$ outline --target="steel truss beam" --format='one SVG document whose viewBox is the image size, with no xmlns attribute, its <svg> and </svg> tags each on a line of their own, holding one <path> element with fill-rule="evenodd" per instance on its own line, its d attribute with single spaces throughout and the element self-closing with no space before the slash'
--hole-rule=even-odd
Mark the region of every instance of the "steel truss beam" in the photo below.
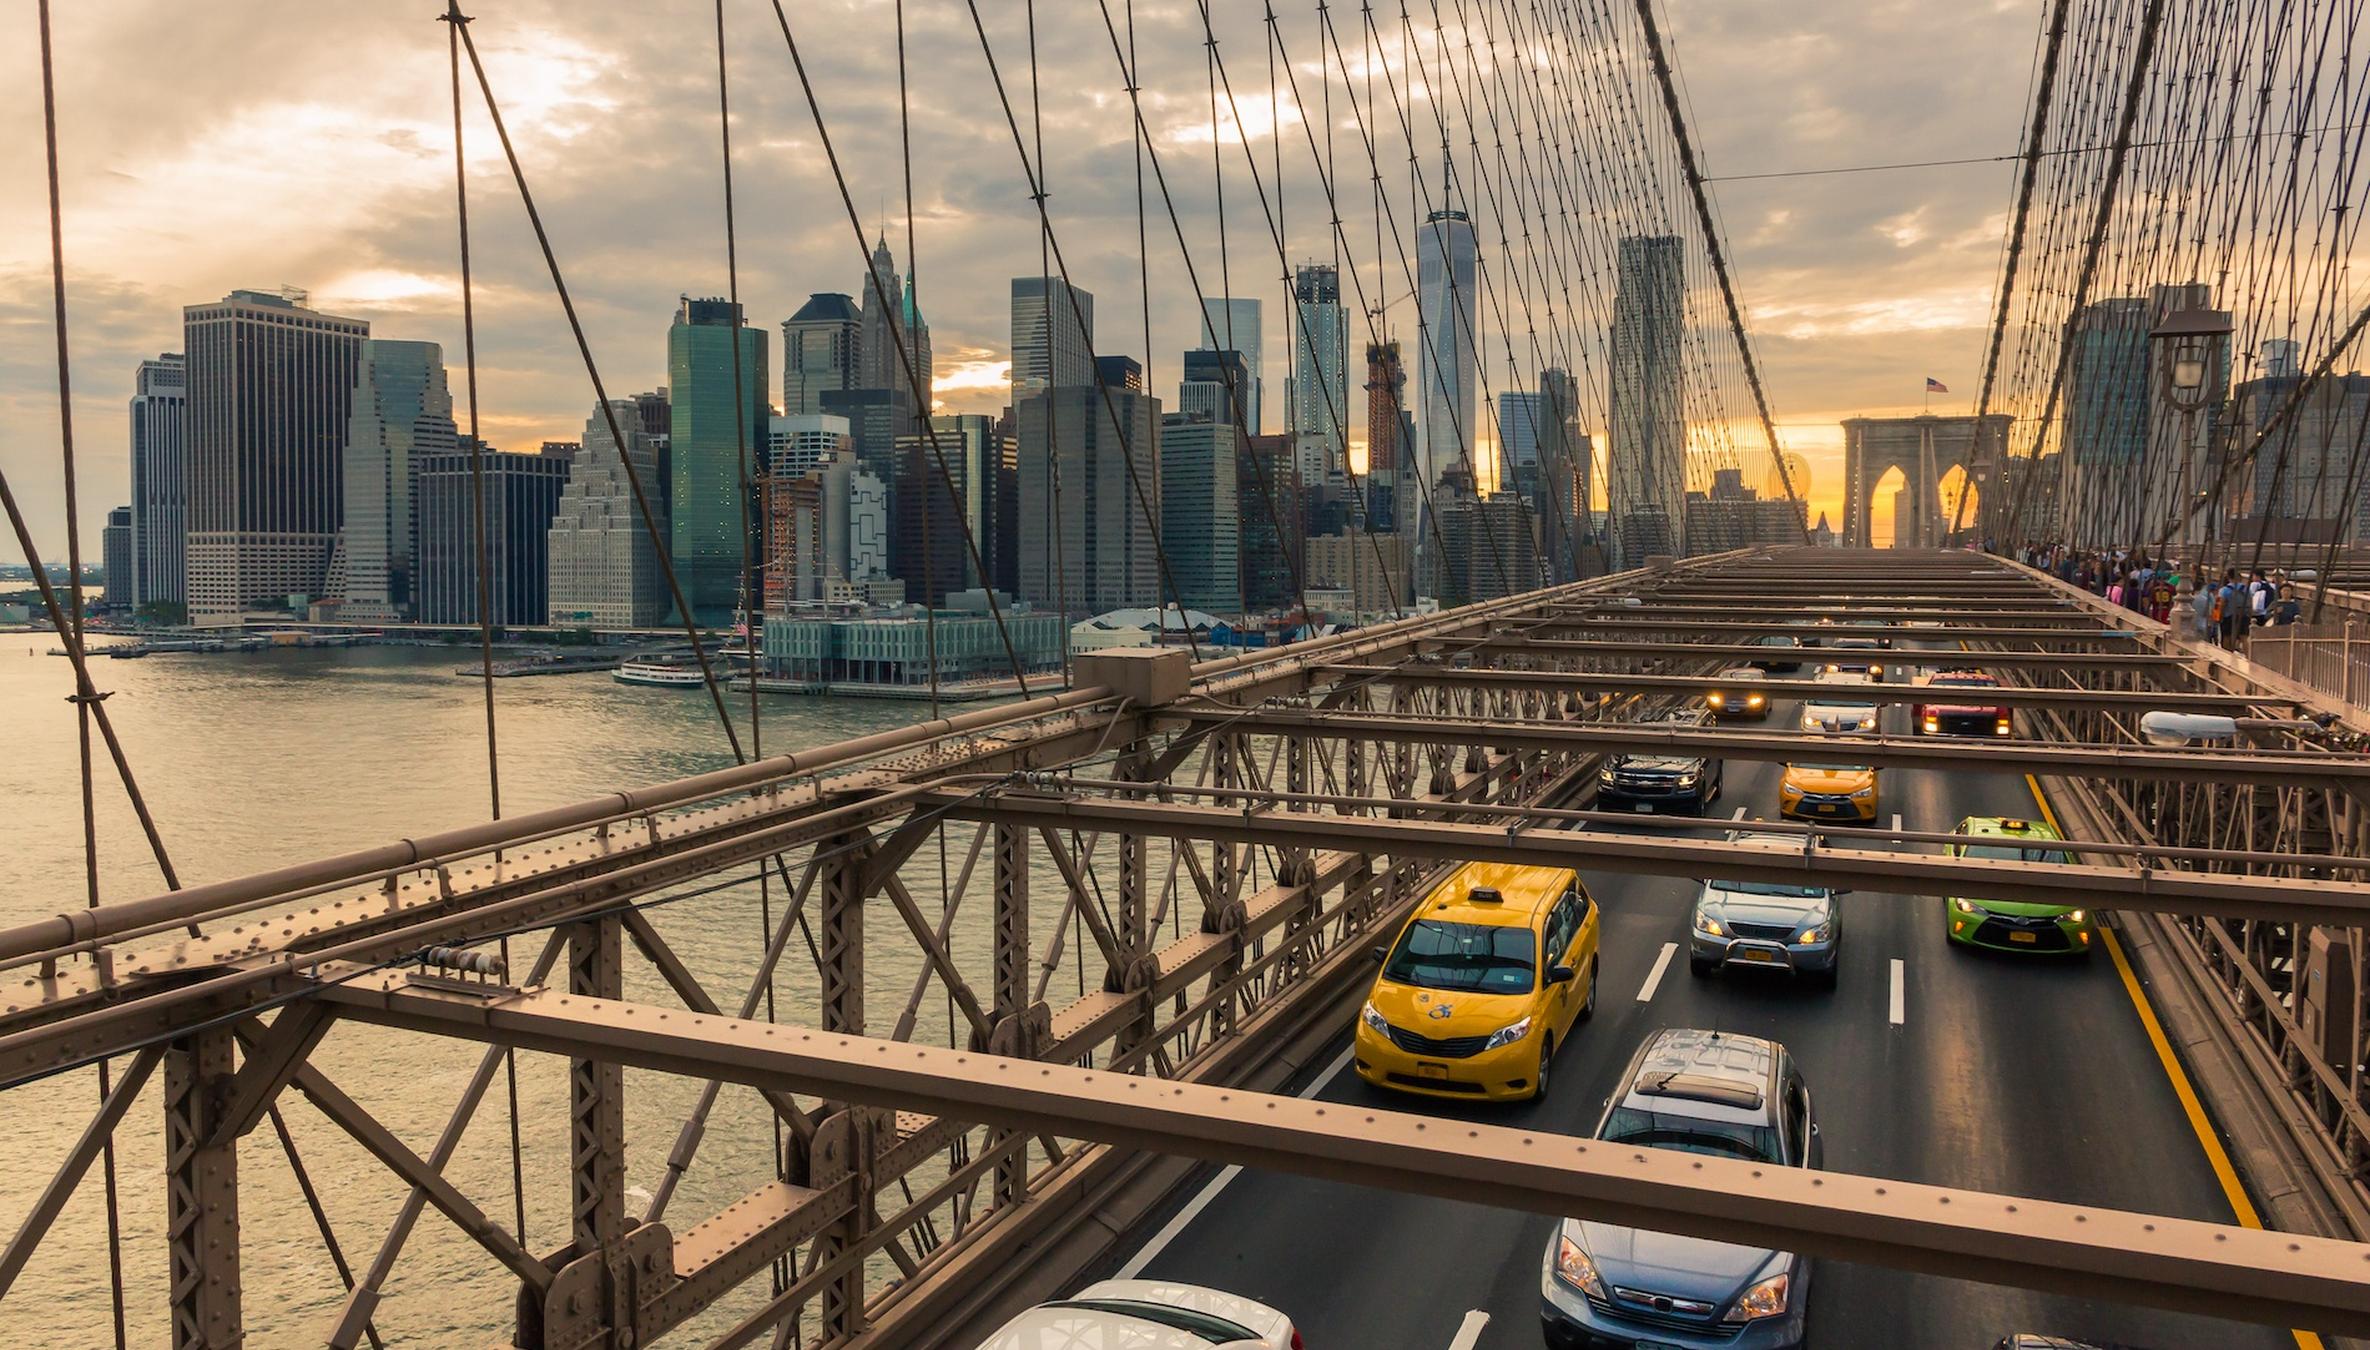
<svg viewBox="0 0 2370 1350">
<path fill-rule="evenodd" d="M 2017 862 L 1832 847 L 1779 847 L 1702 838 L 1652 838 L 1594 830 L 1526 829 L 1523 820 L 1498 825 L 1275 811 L 1262 805 L 1227 808 L 1018 791 L 982 796 L 949 790 L 936 800 L 953 817 L 1083 831 L 1132 829 L 1148 835 L 1282 847 L 1287 843 L 1408 859 L 1499 861 L 1646 875 L 1731 878 L 1908 895 L 1989 897 L 1995 900 L 2337 924 L 2370 922 L 2370 884 L 2222 873 L 2128 869 L 2071 864 L 2040 868 Z M 1374 809 L 1406 808 L 1409 803 L 1373 798 Z"/>
<path fill-rule="evenodd" d="M 1376 682 L 1414 687 L 1487 688 L 1558 693 L 1616 693 L 1663 692 L 1694 694 L 1737 689 L 1737 681 L 1704 676 L 1614 672 L 1573 672 L 1483 669 L 1425 661 L 1392 666 L 1328 665 L 1313 668 L 1312 678 L 1345 682 Z M 2188 691 L 2083 690 L 2009 684 L 1980 690 L 1980 694 L 1944 694 L 2019 708 L 2046 708 L 2070 711 L 2142 712 L 2161 709 L 2245 716 L 2259 709 L 2293 709 L 2298 700 L 2267 690 L 2262 696 Z M 1881 682 L 1851 689 L 1851 697 L 1892 706 L 1932 701 L 1937 697 L 1928 686 Z M 1801 698 L 1820 686 L 1808 681 L 1772 678 L 1753 686 L 1777 698 Z M 1935 668 L 1958 668 L 1942 661 Z"/>
<path fill-rule="evenodd" d="M 1472 642 L 1426 641 L 1425 650 L 1435 652 L 1471 652 L 1475 657 L 1521 655 L 1549 658 L 1599 656 L 1716 658 L 1733 663 L 1772 658 L 1773 649 L 1760 645 L 1614 640 L 1530 639 L 1519 636 L 1517 630 L 1507 630 L 1495 637 Z M 1885 654 L 1919 658 L 1902 663 L 1993 670 L 2054 669 L 2174 671 L 2189 667 L 2197 659 L 2152 653 L 1980 652 L 1914 652 Z M 1815 659 L 1819 649 L 1801 649 L 1805 659 Z"/>
<path fill-rule="evenodd" d="M 2358 791 L 2370 785 L 2370 759 L 2338 754 L 2309 755 L 2103 747 L 1995 739 L 1902 737 L 1683 728 L 1618 722 L 1592 723 L 1487 722 L 1465 719 L 1315 712 L 1288 708 L 1264 708 L 1246 712 L 1193 711 L 1182 715 L 1195 727 L 1229 725 L 1271 735 L 1301 735 L 1350 740 L 1591 753 L 1611 751 L 1680 753 L 1763 762 L 1787 762 L 1807 754 L 1888 768 L 2020 774 L 2030 772 L 2086 773 L 2129 779 L 2288 785 L 2304 781 L 2338 782 Z"/>
<path fill-rule="evenodd" d="M 1566 1136 L 1389 1111 L 1259 1094 L 778 1025 L 683 1013 L 538 989 L 495 1005 L 365 980 L 328 993 L 359 1019 L 849 1101 L 933 1111 L 947 1117 L 1533 1212 L 1580 1217 L 1947 1276 L 2288 1326 L 2370 1333 L 2370 1248 L 2333 1240 L 1658 1150 L 1613 1146 Z"/>
</svg>

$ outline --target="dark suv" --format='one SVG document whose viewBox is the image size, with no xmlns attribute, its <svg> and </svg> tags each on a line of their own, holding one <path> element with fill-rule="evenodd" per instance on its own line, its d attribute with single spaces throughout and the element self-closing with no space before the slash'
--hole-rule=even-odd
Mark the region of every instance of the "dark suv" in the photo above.
<svg viewBox="0 0 2370 1350">
<path fill-rule="evenodd" d="M 1723 778 L 1722 760 L 1675 752 L 1609 753 L 1601 767 L 1598 780 L 1597 805 L 1599 809 L 1647 812 L 1670 810 L 1701 815 L 1720 794 Z M 1703 709 L 1685 709 L 1664 714 L 1646 725 L 1679 729 L 1697 729 L 1708 725 L 1709 717 Z"/>
<path fill-rule="evenodd" d="M 1542 1273 L 1542 1321 L 1547 1345 L 1560 1350 L 1603 1344 L 1667 1346 L 1677 1350 L 1777 1350 L 1802 1344 L 1811 1265 L 1801 1254 L 1566 1218 L 1547 1242 Z M 1792 1168 L 1818 1168 L 1822 1152 L 1807 1087 L 1785 1047 L 1769 1040 L 1708 1030 L 1667 1029 L 1653 1034 L 1632 1060 L 1595 1133 L 1595 1139 Z"/>
</svg>

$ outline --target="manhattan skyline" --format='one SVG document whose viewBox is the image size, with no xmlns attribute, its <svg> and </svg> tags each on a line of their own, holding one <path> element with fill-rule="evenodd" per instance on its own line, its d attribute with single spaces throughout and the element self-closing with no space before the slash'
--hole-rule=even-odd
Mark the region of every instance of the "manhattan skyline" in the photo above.
<svg viewBox="0 0 2370 1350">
<path fill-rule="evenodd" d="M 292 4 L 265 22 L 190 26 L 172 51 L 152 43 L 156 6 L 124 5 L 59 14 L 60 133 L 86 556 L 108 507 L 128 499 L 127 406 L 138 361 L 177 348 L 179 308 L 242 288 L 304 286 L 318 309 L 370 320 L 375 334 L 442 343 L 461 382 L 459 305 L 442 27 L 396 14 L 319 14 Z M 844 291 L 863 275 L 865 246 L 884 233 L 902 269 L 920 278 L 936 342 L 939 411 L 996 412 L 1008 393 L 1008 279 L 1036 271 L 1036 229 L 1002 125 L 974 117 L 977 41 L 955 14 L 913 13 L 913 55 L 963 77 L 916 84 L 914 258 L 908 259 L 896 148 L 893 30 L 881 8 L 836 3 L 807 19 L 809 62 L 866 224 L 862 246 L 835 211 L 791 209 L 831 191 L 769 15 L 732 12 L 742 301 L 753 323 L 775 328 L 816 291 Z M 682 296 L 724 290 L 712 76 L 698 33 L 632 30 L 618 17 L 528 2 L 482 18 L 474 29 L 612 393 L 662 384 L 664 350 L 648 336 Z M 1885 193 L 1825 193 L 1814 179 L 1716 185 L 1785 440 L 1815 464 L 1814 515 L 1839 494 L 1837 416 L 1909 410 L 1926 372 L 1968 391 L 1995 255 L 2004 167 L 1881 175 Z M 1738 15 L 1684 2 L 1669 17 L 1695 84 L 1723 88 L 1700 127 L 1708 171 L 1895 160 L 1904 135 L 1935 156 L 2013 151 L 2018 117 L 1946 51 L 2026 54 L 2032 16 L 2018 7 L 1947 15 L 1860 15 L 1824 1 L 1787 14 Z M 1173 246 L 1152 235 L 1152 341 L 1143 335 L 1127 128 L 1100 33 L 1051 25 L 1040 57 L 1081 75 L 1045 90 L 1049 202 L 1077 284 L 1106 298 L 1097 347 L 1146 360 L 1150 387 L 1172 392 L 1201 318 Z M 592 400 L 482 112 L 468 116 L 482 423 L 489 443 L 514 450 L 578 435 Z M 0 204 L 0 450 L 47 555 L 62 555 L 45 229 L 34 192 Z M 1202 79 L 1192 6 L 1140 5 L 1149 119 L 1197 255 L 1215 248 L 1206 109 L 1186 96 Z M 1264 301 L 1266 388 L 1276 394 L 1288 374 L 1285 293 L 1271 280 L 1277 263 L 1239 156 L 1226 160 L 1236 295 Z M 1290 261 L 1329 257 L 1296 108 L 1244 87 L 1240 107 L 1262 161 L 1281 123 Z M 37 182 L 39 106 L 30 44 L 0 52 L 8 167 Z M 1394 254 L 1350 261 L 1404 343 L 1416 331 Z M 1282 21 L 1313 105 L 1319 48 L 1309 15 Z M 1502 352 L 1485 372 L 1490 394 L 1536 388 L 1535 371 L 1506 369 Z M 1018 15 L 988 19 L 1001 58 L 1022 49 Z M 1220 39 L 1255 52 L 1260 25 L 1220 16 Z M 1371 336 L 1345 269 L 1350 346 Z M 356 49 L 383 54 L 365 81 L 342 66 Z M 667 77 L 627 79 L 626 52 Z M 240 77 L 256 60 L 277 66 L 271 82 Z M 1409 243 L 1420 215 L 1393 201 Z"/>
</svg>

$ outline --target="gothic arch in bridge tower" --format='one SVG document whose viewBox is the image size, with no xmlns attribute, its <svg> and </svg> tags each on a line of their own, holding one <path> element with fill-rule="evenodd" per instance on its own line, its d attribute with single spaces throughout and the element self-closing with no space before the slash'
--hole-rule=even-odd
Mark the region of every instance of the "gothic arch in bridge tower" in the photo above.
<svg viewBox="0 0 2370 1350">
<path fill-rule="evenodd" d="M 1979 501 L 2004 453 L 2009 416 L 1996 414 L 1984 417 L 1979 431 L 1976 417 L 1932 415 L 1895 418 L 1853 418 L 1844 420 L 1846 493 L 1841 533 L 1846 547 L 1869 547 L 1875 493 L 1890 471 L 1898 470 L 1903 480 L 1900 511 L 1894 523 L 1895 547 L 1940 547 L 1952 523 L 1942 489 L 1955 468 L 1971 479 Z M 1961 523 L 1962 530 L 1974 526 L 1971 518 Z"/>
</svg>

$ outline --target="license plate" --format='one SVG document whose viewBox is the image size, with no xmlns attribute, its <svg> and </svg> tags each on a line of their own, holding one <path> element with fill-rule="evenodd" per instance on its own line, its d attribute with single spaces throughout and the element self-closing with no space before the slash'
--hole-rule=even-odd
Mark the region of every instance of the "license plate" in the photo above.
<svg viewBox="0 0 2370 1350">
<path fill-rule="evenodd" d="M 1420 1076 L 1429 1079 L 1444 1079 L 1448 1076 L 1446 1066 L 1426 1063 L 1419 1063 L 1418 1067 Z"/>
<path fill-rule="evenodd" d="M 1650 813 L 1652 809 L 1651 803 L 1641 802 L 1637 802 L 1632 805 L 1632 811 L 1639 813 Z"/>
<path fill-rule="evenodd" d="M 1780 959 L 1776 953 L 1757 949 L 1749 949 L 1741 953 L 1742 959 L 1755 962 L 1774 963 Z"/>
<path fill-rule="evenodd" d="M 1844 807 L 1838 804 L 1822 804 L 1817 808 L 1822 814 L 1833 815 L 1843 814 Z"/>
<path fill-rule="evenodd" d="M 2015 943 L 2038 944 L 2038 934 L 2030 931 L 2011 931 L 2008 935 L 2011 942 Z"/>
</svg>

